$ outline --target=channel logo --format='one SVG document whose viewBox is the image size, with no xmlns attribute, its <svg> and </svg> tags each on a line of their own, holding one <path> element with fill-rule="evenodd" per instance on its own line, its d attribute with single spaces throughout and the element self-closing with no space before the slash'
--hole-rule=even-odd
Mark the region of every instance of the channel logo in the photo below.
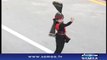
<svg viewBox="0 0 107 60">
<path fill-rule="evenodd" d="M 82 60 L 98 60 L 98 55 L 96 54 L 82 54 L 81 57 Z"/>
</svg>

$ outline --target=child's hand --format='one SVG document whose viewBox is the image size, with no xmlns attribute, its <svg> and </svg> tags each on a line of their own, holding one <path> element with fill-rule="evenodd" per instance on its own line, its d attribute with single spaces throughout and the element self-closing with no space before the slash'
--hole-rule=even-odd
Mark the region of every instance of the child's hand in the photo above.
<svg viewBox="0 0 107 60">
<path fill-rule="evenodd" d="M 71 22 L 75 21 L 73 20 L 75 19 L 71 17 Z"/>
</svg>

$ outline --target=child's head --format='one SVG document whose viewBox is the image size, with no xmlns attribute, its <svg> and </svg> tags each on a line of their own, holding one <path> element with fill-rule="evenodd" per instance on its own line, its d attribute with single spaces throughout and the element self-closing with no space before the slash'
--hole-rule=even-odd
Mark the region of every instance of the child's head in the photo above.
<svg viewBox="0 0 107 60">
<path fill-rule="evenodd" d="M 55 18 L 59 20 L 60 19 L 64 19 L 64 18 L 63 14 L 58 12 L 57 14 L 56 12 Z"/>
</svg>

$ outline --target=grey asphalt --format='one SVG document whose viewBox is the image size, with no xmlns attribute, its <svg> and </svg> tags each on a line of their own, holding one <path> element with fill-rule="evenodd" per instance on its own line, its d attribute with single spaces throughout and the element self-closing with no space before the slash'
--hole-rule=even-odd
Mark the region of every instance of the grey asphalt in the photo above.
<svg viewBox="0 0 107 60">
<path fill-rule="evenodd" d="M 71 20 L 70 19 L 72 16 L 74 19 L 74 21 L 71 26 L 67 27 L 67 34 L 71 39 L 71 41 L 69 43 L 65 44 L 65 46 L 62 52 L 63 53 L 105 53 L 106 51 L 106 7 L 92 2 L 89 0 L 62 0 L 63 4 L 64 4 L 63 8 L 64 20 L 65 23 Z M 48 36 L 48 34 L 49 32 L 53 21 L 52 20 L 54 16 L 57 11 L 52 4 L 52 1 L 54 0 L 2 0 L 2 24 L 25 36 L 38 43 L 44 46 L 53 51 L 55 51 L 56 46 L 55 43 L 55 38 L 53 37 Z M 2 30 L 2 53 L 47 53 L 40 49 L 36 47 L 35 47 L 19 38 L 4 30 Z"/>
</svg>

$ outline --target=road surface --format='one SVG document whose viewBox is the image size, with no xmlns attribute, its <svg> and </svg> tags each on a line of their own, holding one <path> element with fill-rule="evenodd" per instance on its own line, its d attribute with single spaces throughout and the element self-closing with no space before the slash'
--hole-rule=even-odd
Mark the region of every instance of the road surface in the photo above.
<svg viewBox="0 0 107 60">
<path fill-rule="evenodd" d="M 56 47 L 55 42 L 55 38 L 53 37 L 48 36 L 48 34 L 49 32 L 53 21 L 52 20 L 54 16 L 57 11 L 52 4 L 52 1 L 54 0 L 2 0 L 2 26 L 3 24 L 2 31 L 2 53 L 47 53 L 44 48 L 38 46 L 40 45 L 44 47 L 53 52 L 54 52 Z M 89 0 L 62 0 L 63 5 L 64 4 L 63 8 L 64 20 L 65 23 L 69 21 L 70 21 L 70 17 L 74 17 L 75 20 L 74 21 L 71 26 L 67 27 L 67 34 L 71 39 L 71 41 L 67 44 L 65 44 L 65 46 L 62 52 L 63 53 L 105 53 L 106 51 L 106 7 L 102 5 L 95 3 Z M 31 43 L 28 43 L 30 42 L 24 40 L 24 38 L 29 38 L 27 39 L 34 42 Z M 11 34 L 15 32 L 19 33 L 17 34 Z M 5 29 L 4 27 L 5 26 L 9 29 Z M 11 33 L 9 30 L 10 28 L 12 31 Z M 35 45 L 37 42 L 39 45 Z M 18 36 L 17 36 L 18 34 L 22 34 Z M 25 37 L 20 37 L 23 36 Z"/>
</svg>

